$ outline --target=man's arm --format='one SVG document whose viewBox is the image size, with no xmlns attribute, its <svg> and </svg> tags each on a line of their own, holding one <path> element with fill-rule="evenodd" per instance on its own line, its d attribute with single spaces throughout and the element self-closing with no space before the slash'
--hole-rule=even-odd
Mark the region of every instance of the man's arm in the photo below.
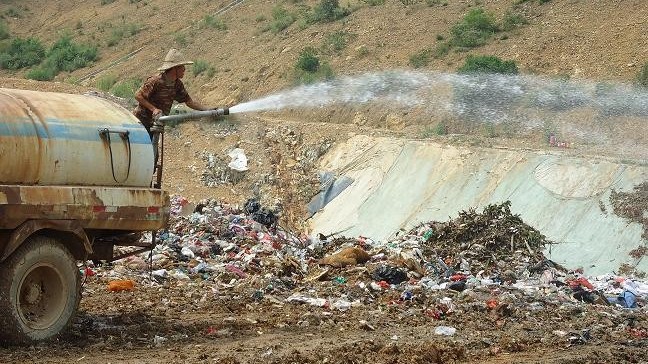
<svg viewBox="0 0 648 364">
<path fill-rule="evenodd" d="M 188 98 L 185 103 L 187 106 L 195 110 L 203 111 L 207 110 L 211 110 L 213 108 L 206 107 L 190 98 Z"/>
<path fill-rule="evenodd" d="M 137 94 L 136 92 L 135 98 L 139 103 L 141 105 L 146 108 L 152 112 L 153 117 L 155 117 L 159 115 L 161 116 L 163 112 L 152 104 L 138 92 Z"/>
</svg>

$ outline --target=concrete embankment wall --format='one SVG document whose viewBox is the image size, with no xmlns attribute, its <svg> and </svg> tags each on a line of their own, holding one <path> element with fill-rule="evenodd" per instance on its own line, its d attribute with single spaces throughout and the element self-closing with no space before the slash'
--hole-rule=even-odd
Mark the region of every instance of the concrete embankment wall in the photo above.
<svg viewBox="0 0 648 364">
<path fill-rule="evenodd" d="M 541 151 L 467 147 L 452 145 L 443 145 L 431 142 L 355 136 L 328 153 L 322 163 L 322 169 L 353 178 L 354 182 L 314 216 L 311 221 L 312 231 L 327 234 L 339 232 L 344 236 L 366 236 L 376 240 L 385 240 L 395 236 L 400 229 L 407 230 L 421 223 L 433 220 L 444 221 L 457 216 L 460 211 L 473 207 L 480 211 L 484 205 L 510 200 L 512 211 L 521 216 L 524 221 L 558 244 L 552 246 L 546 253 L 550 258 L 570 268 L 583 267 L 588 275 L 615 271 L 623 263 L 633 264 L 643 271 L 648 270 L 648 261 L 637 261 L 627 254 L 645 242 L 641 237 L 644 227 L 614 214 L 610 200 L 611 190 L 631 192 L 634 186 L 648 180 L 648 164 L 640 162 L 624 162 L 591 156 L 583 157 L 568 155 L 562 151 Z"/>
</svg>

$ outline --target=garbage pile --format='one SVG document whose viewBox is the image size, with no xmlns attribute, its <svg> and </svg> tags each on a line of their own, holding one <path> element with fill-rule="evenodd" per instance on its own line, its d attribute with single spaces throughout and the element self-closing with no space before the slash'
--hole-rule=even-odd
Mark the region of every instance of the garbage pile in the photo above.
<svg viewBox="0 0 648 364">
<path fill-rule="evenodd" d="M 541 251 L 551 242 L 510 212 L 510 202 L 485 207 L 481 213 L 471 210 L 461 212 L 456 219 L 446 222 L 427 222 L 390 241 L 374 241 L 366 237 L 348 238 L 321 235 L 309 236 L 282 230 L 277 224 L 278 215 L 255 200 L 248 200 L 243 209 L 211 200 L 198 204 L 191 214 L 183 216 L 179 213 L 187 203 L 186 199 L 176 196 L 172 200 L 172 215 L 168 230 L 158 234 L 159 245 L 149 254 L 142 254 L 118 261 L 112 270 L 103 274 L 113 279 L 133 279 L 142 285 L 167 285 L 170 281 L 203 287 L 211 285 L 214 292 L 235 292 L 231 297 L 247 297 L 252 300 L 269 299 L 278 304 L 306 304 L 334 311 L 345 311 L 357 306 L 404 304 L 420 306 L 427 316 L 440 320 L 455 312 L 458 302 L 470 302 L 486 309 L 507 311 L 521 305 L 532 309 L 555 303 L 571 305 L 589 304 L 647 310 L 648 283 L 639 279 L 612 274 L 596 277 L 586 277 L 578 270 L 570 271 L 546 258 Z M 454 335 L 453 329 L 441 329 L 443 335 Z"/>
<path fill-rule="evenodd" d="M 542 252 L 545 247 L 551 243 L 540 232 L 524 223 L 520 217 L 511 213 L 510 208 L 510 200 L 498 205 L 494 204 L 485 207 L 482 213 L 478 213 L 473 209 L 460 212 L 456 219 L 445 222 L 431 222 L 422 225 L 410 231 L 409 235 L 422 236 L 423 252 L 425 256 L 437 257 L 445 262 L 444 269 L 451 269 L 476 272 L 481 271 L 488 274 L 499 274 L 505 271 L 512 271 L 518 274 L 522 274 L 526 271 L 540 269 L 529 267 L 547 261 Z"/>
</svg>

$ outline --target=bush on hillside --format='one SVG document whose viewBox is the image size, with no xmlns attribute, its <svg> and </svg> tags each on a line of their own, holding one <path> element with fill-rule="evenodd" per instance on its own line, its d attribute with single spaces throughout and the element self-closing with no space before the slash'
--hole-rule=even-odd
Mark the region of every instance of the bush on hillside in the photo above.
<svg viewBox="0 0 648 364">
<path fill-rule="evenodd" d="M 327 35 L 323 41 L 322 49 L 325 53 L 332 54 L 339 54 L 347 45 L 349 38 L 353 38 L 353 35 L 347 32 L 343 31 L 337 31 Z"/>
<path fill-rule="evenodd" d="M 114 85 L 117 81 L 117 76 L 116 76 L 112 74 L 108 74 L 97 79 L 96 83 L 96 87 L 101 90 L 105 92 L 108 92 Z"/>
<path fill-rule="evenodd" d="M 49 81 L 53 79 L 58 72 L 50 67 L 45 66 L 41 66 L 36 68 L 29 71 L 25 76 L 28 79 L 36 80 L 41 81 Z"/>
<path fill-rule="evenodd" d="M 210 15 L 205 15 L 201 21 L 198 26 L 200 30 L 201 29 L 210 28 L 220 30 L 227 30 L 227 26 L 223 20 L 221 19 L 215 18 L 214 16 Z"/>
<path fill-rule="evenodd" d="M 139 88 L 142 82 L 141 80 L 137 79 L 127 79 L 117 83 L 112 87 L 110 92 L 114 95 L 128 100 L 130 104 L 134 104 L 134 97 L 135 93 Z"/>
<path fill-rule="evenodd" d="M 97 59 L 97 48 L 92 46 L 74 43 L 69 36 L 63 36 L 55 42 L 47 53 L 44 62 L 38 68 L 34 69 L 27 73 L 26 77 L 30 79 L 41 80 L 51 80 L 59 73 L 63 71 L 70 72 L 87 66 Z"/>
<path fill-rule="evenodd" d="M 272 14 L 272 19 L 271 23 L 264 28 L 263 31 L 271 30 L 272 32 L 276 34 L 282 31 L 287 28 L 294 23 L 296 19 L 294 15 L 280 5 L 273 7 Z"/>
<path fill-rule="evenodd" d="M 88 45 L 79 44 L 72 42 L 71 38 L 67 36 L 63 36 L 56 41 L 49 51 L 46 58 L 45 63 L 50 66 L 58 72 L 62 71 L 71 72 L 77 69 L 85 67 L 94 62 L 97 58 L 98 52 L 96 47 Z"/>
<path fill-rule="evenodd" d="M 325 80 L 332 79 L 334 76 L 332 69 L 326 62 L 322 62 L 317 55 L 317 51 L 311 47 L 307 47 L 303 49 L 298 58 L 295 67 L 295 81 L 299 84 L 309 84 L 321 80 Z"/>
<path fill-rule="evenodd" d="M 469 55 L 462 66 L 458 70 L 459 73 L 489 73 L 512 74 L 518 74 L 518 69 L 516 63 L 511 60 L 505 61 L 495 56 L 477 56 Z"/>
<path fill-rule="evenodd" d="M 317 53 L 315 49 L 311 47 L 307 47 L 302 50 L 299 56 L 296 65 L 296 69 L 312 73 L 316 72 L 319 68 L 320 64 L 319 58 L 317 57 Z"/>
<path fill-rule="evenodd" d="M 111 33 L 107 42 L 107 45 L 110 47 L 118 44 L 122 39 L 130 37 L 135 35 L 139 33 L 143 28 L 141 25 L 132 23 L 125 23 L 112 29 Z"/>
<path fill-rule="evenodd" d="M 196 60 L 192 66 L 192 72 L 194 76 L 198 76 L 204 73 L 209 78 L 211 78 L 215 72 L 215 68 L 206 61 L 200 60 Z"/>
<path fill-rule="evenodd" d="M 416 68 L 420 68 L 424 67 L 428 65 L 431 59 L 431 55 L 432 51 L 430 49 L 426 48 L 412 55 L 409 59 L 409 63 L 412 67 Z"/>
<path fill-rule="evenodd" d="M 4 52 L 0 54 L 0 68 L 16 70 L 17 69 L 28 67 L 41 63 L 45 56 L 46 52 L 40 41 L 35 38 L 29 38 L 23 39 L 19 38 L 15 38 Z"/>
<path fill-rule="evenodd" d="M 509 12 L 507 12 L 504 17 L 502 23 L 502 30 L 507 31 L 514 29 L 523 25 L 528 24 L 528 20 L 522 15 Z"/>
<path fill-rule="evenodd" d="M 340 19 L 350 14 L 349 10 L 339 6 L 339 0 L 321 0 L 319 4 L 314 8 L 309 20 L 312 23 L 321 23 L 332 22 Z"/>
<path fill-rule="evenodd" d="M 451 32 L 452 38 L 450 42 L 454 46 L 458 47 L 471 48 L 477 47 L 483 45 L 494 34 L 499 31 L 499 27 L 495 24 L 495 19 L 492 15 L 487 13 L 481 8 L 471 10 L 471 11 L 463 17 L 462 21 L 452 27 Z"/>
</svg>

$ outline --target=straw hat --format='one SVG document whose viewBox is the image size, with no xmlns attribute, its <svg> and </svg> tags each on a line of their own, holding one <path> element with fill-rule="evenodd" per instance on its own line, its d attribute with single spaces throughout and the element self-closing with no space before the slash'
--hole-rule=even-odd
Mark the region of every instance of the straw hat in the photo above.
<svg viewBox="0 0 648 364">
<path fill-rule="evenodd" d="M 165 71 L 176 66 L 193 64 L 194 62 L 186 60 L 181 52 L 173 48 L 172 47 L 167 54 L 161 67 L 158 68 L 159 71 Z"/>
</svg>

